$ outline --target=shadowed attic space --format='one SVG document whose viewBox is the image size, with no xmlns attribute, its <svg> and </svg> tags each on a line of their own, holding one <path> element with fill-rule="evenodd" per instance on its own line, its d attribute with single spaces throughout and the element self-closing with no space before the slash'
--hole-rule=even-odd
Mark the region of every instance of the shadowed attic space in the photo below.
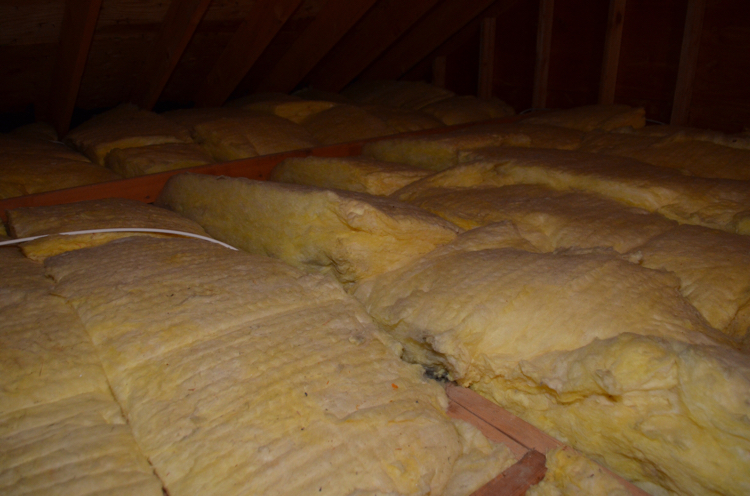
<svg viewBox="0 0 750 496">
<path fill-rule="evenodd" d="M 52 122 L 61 134 L 100 111 L 128 101 L 158 111 L 193 106 L 218 106 L 230 99 L 257 92 L 289 92 L 306 88 L 337 93 L 354 81 L 389 79 L 431 82 L 459 94 L 498 97 L 519 111 L 530 108 L 566 108 L 595 103 L 617 103 L 645 107 L 649 119 L 717 129 L 730 132 L 742 131 L 749 124 L 750 98 L 744 90 L 750 83 L 746 53 L 750 48 L 750 4 L 741 0 L 664 0 L 655 5 L 634 1 L 552 0 L 423 0 L 415 3 L 392 0 L 288 0 L 273 2 L 243 0 L 192 0 L 175 3 L 151 0 L 40 0 L 4 2 L 0 7 L 0 57 L 7 72 L 0 83 L 2 130 L 40 119 Z"/>
</svg>

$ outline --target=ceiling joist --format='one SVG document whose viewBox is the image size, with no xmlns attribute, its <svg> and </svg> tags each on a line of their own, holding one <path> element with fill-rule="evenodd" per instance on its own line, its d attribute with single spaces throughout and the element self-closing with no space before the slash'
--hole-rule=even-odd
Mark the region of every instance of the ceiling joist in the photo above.
<svg viewBox="0 0 750 496">
<path fill-rule="evenodd" d="M 494 2 L 494 0 L 478 0 L 469 3 L 450 1 L 444 1 L 434 8 L 421 20 L 417 23 L 395 43 L 390 46 L 388 50 L 362 74 L 362 79 L 398 79 L 412 67 L 422 60 Z"/>
<path fill-rule="evenodd" d="M 290 92 L 299 84 L 315 66 L 341 39 L 372 6 L 376 0 L 329 0 L 310 24 L 260 83 L 256 91 L 267 91 Z"/>
<path fill-rule="evenodd" d="M 367 14 L 330 52 L 315 68 L 307 79 L 313 88 L 329 91 L 339 92 L 351 82 L 404 33 L 438 2 L 438 0 L 427 0 L 419 2 L 405 2 L 401 0 L 386 0 L 378 3 Z"/>
<path fill-rule="evenodd" d="M 155 46 L 146 59 L 145 68 L 136 84 L 131 97 L 131 102 L 148 111 L 153 108 L 177 65 L 203 16 L 211 3 L 211 0 L 172 0 L 164 19 L 160 33 L 156 41 Z"/>
<path fill-rule="evenodd" d="M 51 79 L 52 83 L 49 100 L 46 109 L 40 111 L 40 117 L 49 122 L 55 127 L 59 136 L 64 136 L 68 132 L 82 77 L 98 18 L 102 0 L 67 0 L 65 4 L 64 16 L 61 28 L 58 54 Z"/>
</svg>

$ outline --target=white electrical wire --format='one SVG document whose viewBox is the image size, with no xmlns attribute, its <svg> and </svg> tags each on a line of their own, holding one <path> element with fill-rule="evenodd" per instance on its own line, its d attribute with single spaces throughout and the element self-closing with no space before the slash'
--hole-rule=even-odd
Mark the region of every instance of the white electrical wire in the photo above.
<svg viewBox="0 0 750 496">
<path fill-rule="evenodd" d="M 224 247 L 237 251 L 237 248 L 212 238 L 187 232 L 172 230 L 149 228 L 110 228 L 106 229 L 98 229 L 75 231 L 41 235 L 23 238 L 12 239 L 5 241 L 0 241 L 0 246 L 9 245 L 30 241 L 53 235 L 72 235 L 117 232 L 142 232 L 170 234 L 194 238 L 203 240 L 218 244 Z"/>
</svg>

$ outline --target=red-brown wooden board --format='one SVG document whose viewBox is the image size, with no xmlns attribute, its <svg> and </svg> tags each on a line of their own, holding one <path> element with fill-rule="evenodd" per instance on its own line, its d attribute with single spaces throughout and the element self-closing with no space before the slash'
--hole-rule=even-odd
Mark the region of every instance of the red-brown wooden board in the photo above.
<svg viewBox="0 0 750 496">
<path fill-rule="evenodd" d="M 527 452 L 534 451 L 545 454 L 552 449 L 560 447 L 566 450 L 575 451 L 575 450 L 469 389 L 452 384 L 448 384 L 445 389 L 451 402 L 448 413 L 452 416 L 467 421 L 481 430 L 490 440 L 507 444 L 516 457 L 524 448 Z M 632 496 L 649 496 L 647 493 L 606 468 L 601 468 L 614 477 L 629 491 Z M 530 480 L 538 474 L 532 470 L 521 472 Z M 524 494 L 510 492 L 497 494 Z M 476 496 L 491 493 L 475 493 Z"/>
</svg>

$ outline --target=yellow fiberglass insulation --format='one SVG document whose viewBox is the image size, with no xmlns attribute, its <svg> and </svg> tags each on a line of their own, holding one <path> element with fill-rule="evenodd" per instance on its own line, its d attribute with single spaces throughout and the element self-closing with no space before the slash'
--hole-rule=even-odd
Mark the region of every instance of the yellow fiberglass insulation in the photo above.
<svg viewBox="0 0 750 496">
<path fill-rule="evenodd" d="M 406 358 L 443 371 L 463 385 L 471 387 L 511 411 L 656 494 L 745 494 L 750 488 L 750 408 L 746 400 L 750 392 L 750 372 L 745 355 L 727 345 L 727 339 L 709 325 L 679 292 L 680 280 L 671 273 L 646 269 L 608 250 L 594 249 L 547 253 L 526 252 L 506 231 L 499 234 L 494 248 L 491 235 L 480 237 L 480 230 L 498 230 L 497 224 L 469 231 L 411 264 L 360 283 L 354 292 L 372 316 L 404 345 Z"/>
<path fill-rule="evenodd" d="M 76 314 L 66 302 L 52 292 L 53 285 L 41 264 L 28 260 L 14 247 L 2 247 L 0 251 L 0 332 L 0 463 L 0 493 L 10 496 L 34 494 L 94 496 L 99 494 L 159 496 L 163 494 L 161 483 L 136 443 L 130 428 L 111 392 L 95 348 Z"/>
<path fill-rule="evenodd" d="M 342 157 L 321 157 L 309 156 L 287 158 L 275 167 L 270 176 L 270 180 L 281 182 L 360 192 L 380 196 L 387 196 L 407 185 L 430 174 L 427 170 L 400 164 L 379 161 L 371 158 L 362 156 Z"/>
<path fill-rule="evenodd" d="M 171 496 L 197 493 L 215 495 L 324 493 L 328 494 L 467 495 L 514 462 L 505 446 L 490 444 L 476 429 L 446 417 L 447 398 L 439 385 L 424 379 L 421 368 L 399 361 L 396 344 L 378 330 L 359 304 L 329 278 L 304 273 L 277 260 L 235 251 L 201 240 L 133 237 L 49 257 L 44 264 L 55 282 L 54 291 L 74 307 L 95 347 L 112 389 L 133 430 L 133 434 Z"/>
<path fill-rule="evenodd" d="M 352 192 L 328 190 L 306 186 L 193 174 L 181 174 L 170 179 L 159 198 L 158 202 L 201 225 L 214 237 L 249 252 L 272 256 L 309 271 L 331 274 L 346 285 L 404 264 L 454 239 L 460 228 L 430 213 L 407 204 L 385 198 Z"/>
</svg>

